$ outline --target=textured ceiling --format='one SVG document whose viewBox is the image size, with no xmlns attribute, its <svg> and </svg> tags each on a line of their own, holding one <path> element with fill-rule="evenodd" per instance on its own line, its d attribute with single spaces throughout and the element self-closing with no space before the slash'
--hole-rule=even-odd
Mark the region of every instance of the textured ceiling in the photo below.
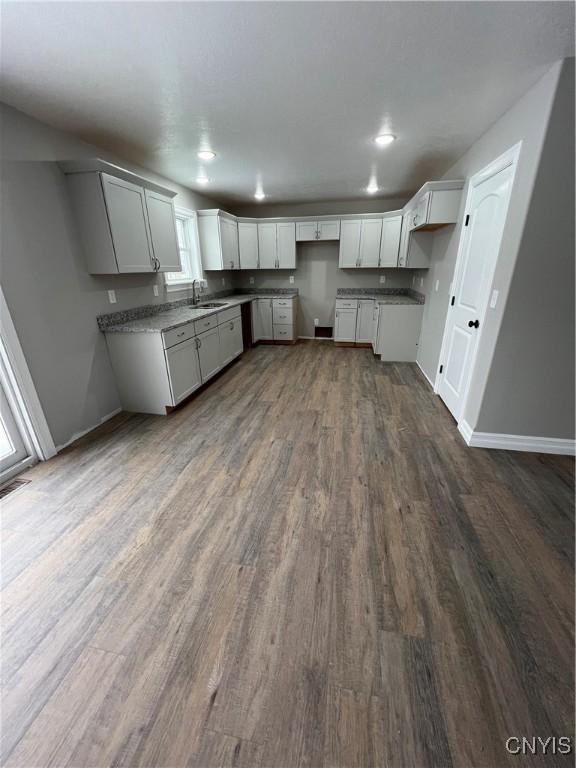
<svg viewBox="0 0 576 768">
<path fill-rule="evenodd" d="M 549 2 L 519 2 L 215 3 L 9 2 L 2 7 L 1 100 L 39 119 L 197 190 L 196 177 L 204 171 L 211 179 L 204 192 L 230 202 L 250 201 L 260 180 L 269 202 L 326 200 L 362 197 L 371 176 L 376 178 L 382 196 L 400 196 L 441 175 L 557 59 L 573 54 L 573 4 Z M 378 149 L 371 139 L 382 130 L 396 133 L 399 139 L 386 149 Z M 205 144 L 217 151 L 217 159 L 202 166 L 195 154 Z"/>
</svg>

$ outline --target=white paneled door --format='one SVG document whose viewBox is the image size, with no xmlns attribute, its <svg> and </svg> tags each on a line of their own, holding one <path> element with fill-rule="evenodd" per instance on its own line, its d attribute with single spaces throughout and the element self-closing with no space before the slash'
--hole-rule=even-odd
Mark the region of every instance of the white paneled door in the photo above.
<svg viewBox="0 0 576 768">
<path fill-rule="evenodd" d="M 470 179 L 464 226 L 462 230 L 453 288 L 445 330 L 441 356 L 442 370 L 438 388 L 438 392 L 456 419 L 460 418 L 471 378 L 477 347 L 482 329 L 490 291 L 503 233 L 516 164 L 517 152 L 511 152 Z"/>
</svg>

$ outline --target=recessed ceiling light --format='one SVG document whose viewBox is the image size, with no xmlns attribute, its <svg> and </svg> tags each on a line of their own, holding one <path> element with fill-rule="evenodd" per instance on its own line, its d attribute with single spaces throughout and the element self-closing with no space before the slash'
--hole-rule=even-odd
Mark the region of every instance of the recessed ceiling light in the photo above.
<svg viewBox="0 0 576 768">
<path fill-rule="evenodd" d="M 197 177 L 196 179 L 196 183 L 204 185 L 208 183 L 209 181 L 209 179 L 207 177 L 203 176 L 204 177 Z"/>
<path fill-rule="evenodd" d="M 265 198 L 265 194 L 261 191 L 257 191 L 254 196 L 256 200 L 262 200 Z"/>
<path fill-rule="evenodd" d="M 379 191 L 379 187 L 375 183 L 371 182 L 367 187 L 366 190 L 368 194 L 374 194 L 378 192 Z"/>
<path fill-rule="evenodd" d="M 216 157 L 216 153 L 212 151 L 208 150 L 202 150 L 197 152 L 197 156 L 199 159 L 206 160 L 211 160 L 215 158 Z"/>
<path fill-rule="evenodd" d="M 381 146 L 385 146 L 391 144 L 396 138 L 396 136 L 392 134 L 382 134 L 377 136 L 374 140 L 377 145 Z"/>
</svg>

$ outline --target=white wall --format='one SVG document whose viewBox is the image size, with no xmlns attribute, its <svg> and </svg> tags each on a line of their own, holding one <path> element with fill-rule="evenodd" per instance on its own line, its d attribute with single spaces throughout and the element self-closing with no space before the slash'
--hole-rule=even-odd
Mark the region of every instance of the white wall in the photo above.
<svg viewBox="0 0 576 768">
<path fill-rule="evenodd" d="M 165 296 L 153 297 L 153 285 L 163 279 L 157 275 L 90 276 L 85 270 L 63 175 L 56 165 L 57 160 L 99 156 L 129 168 L 177 191 L 176 204 L 194 209 L 217 206 L 215 202 L 145 170 L 137 168 L 51 128 L 5 105 L 0 105 L 1 134 L 0 147 L 2 182 L 1 209 L 1 279 L 7 302 L 55 443 L 60 446 L 77 434 L 93 426 L 120 405 L 103 337 L 96 325 L 96 316 L 106 312 L 165 300 Z M 109 305 L 107 289 L 116 290 L 117 304 Z M 211 284 L 219 288 L 221 280 L 211 277 Z"/>
<path fill-rule="evenodd" d="M 479 139 L 461 159 L 444 174 L 444 178 L 469 178 L 519 141 L 523 142 L 498 263 L 492 286 L 501 292 L 498 308 L 488 311 L 478 352 L 478 362 L 467 405 L 463 418 L 474 429 L 479 421 L 479 414 L 517 258 L 519 262 L 530 257 L 521 246 L 551 111 L 563 63 L 558 61 L 547 74 L 514 105 Z M 426 302 L 418 358 L 418 362 L 431 380 L 435 379 L 440 362 L 439 357 L 461 227 L 461 223 L 453 227 L 444 228 L 436 233 L 431 265 L 425 283 Z M 541 293 L 548 288 L 550 301 L 554 300 L 551 288 L 557 278 L 564 279 L 543 270 L 539 274 L 538 289 Z M 513 421 L 516 434 L 545 434 L 546 430 L 539 432 L 527 432 L 529 422 L 526 414 L 516 416 Z M 497 425 L 492 421 L 493 431 L 505 433 L 511 429 L 512 422 L 503 418 Z M 465 188 L 459 220 L 463 222 Z M 521 384 L 524 388 L 532 386 L 528 380 Z M 564 208 L 564 215 L 574 215 Z M 439 280 L 439 291 L 433 290 Z"/>
</svg>

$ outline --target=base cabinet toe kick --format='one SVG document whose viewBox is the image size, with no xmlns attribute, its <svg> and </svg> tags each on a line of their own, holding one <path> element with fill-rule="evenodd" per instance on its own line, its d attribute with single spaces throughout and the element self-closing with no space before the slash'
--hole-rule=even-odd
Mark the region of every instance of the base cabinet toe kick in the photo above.
<svg viewBox="0 0 576 768">
<path fill-rule="evenodd" d="M 237 306 L 164 332 L 146 333 L 105 333 L 107 344 L 123 409 L 129 411 L 165 415 L 243 353 L 241 307 Z"/>
</svg>

